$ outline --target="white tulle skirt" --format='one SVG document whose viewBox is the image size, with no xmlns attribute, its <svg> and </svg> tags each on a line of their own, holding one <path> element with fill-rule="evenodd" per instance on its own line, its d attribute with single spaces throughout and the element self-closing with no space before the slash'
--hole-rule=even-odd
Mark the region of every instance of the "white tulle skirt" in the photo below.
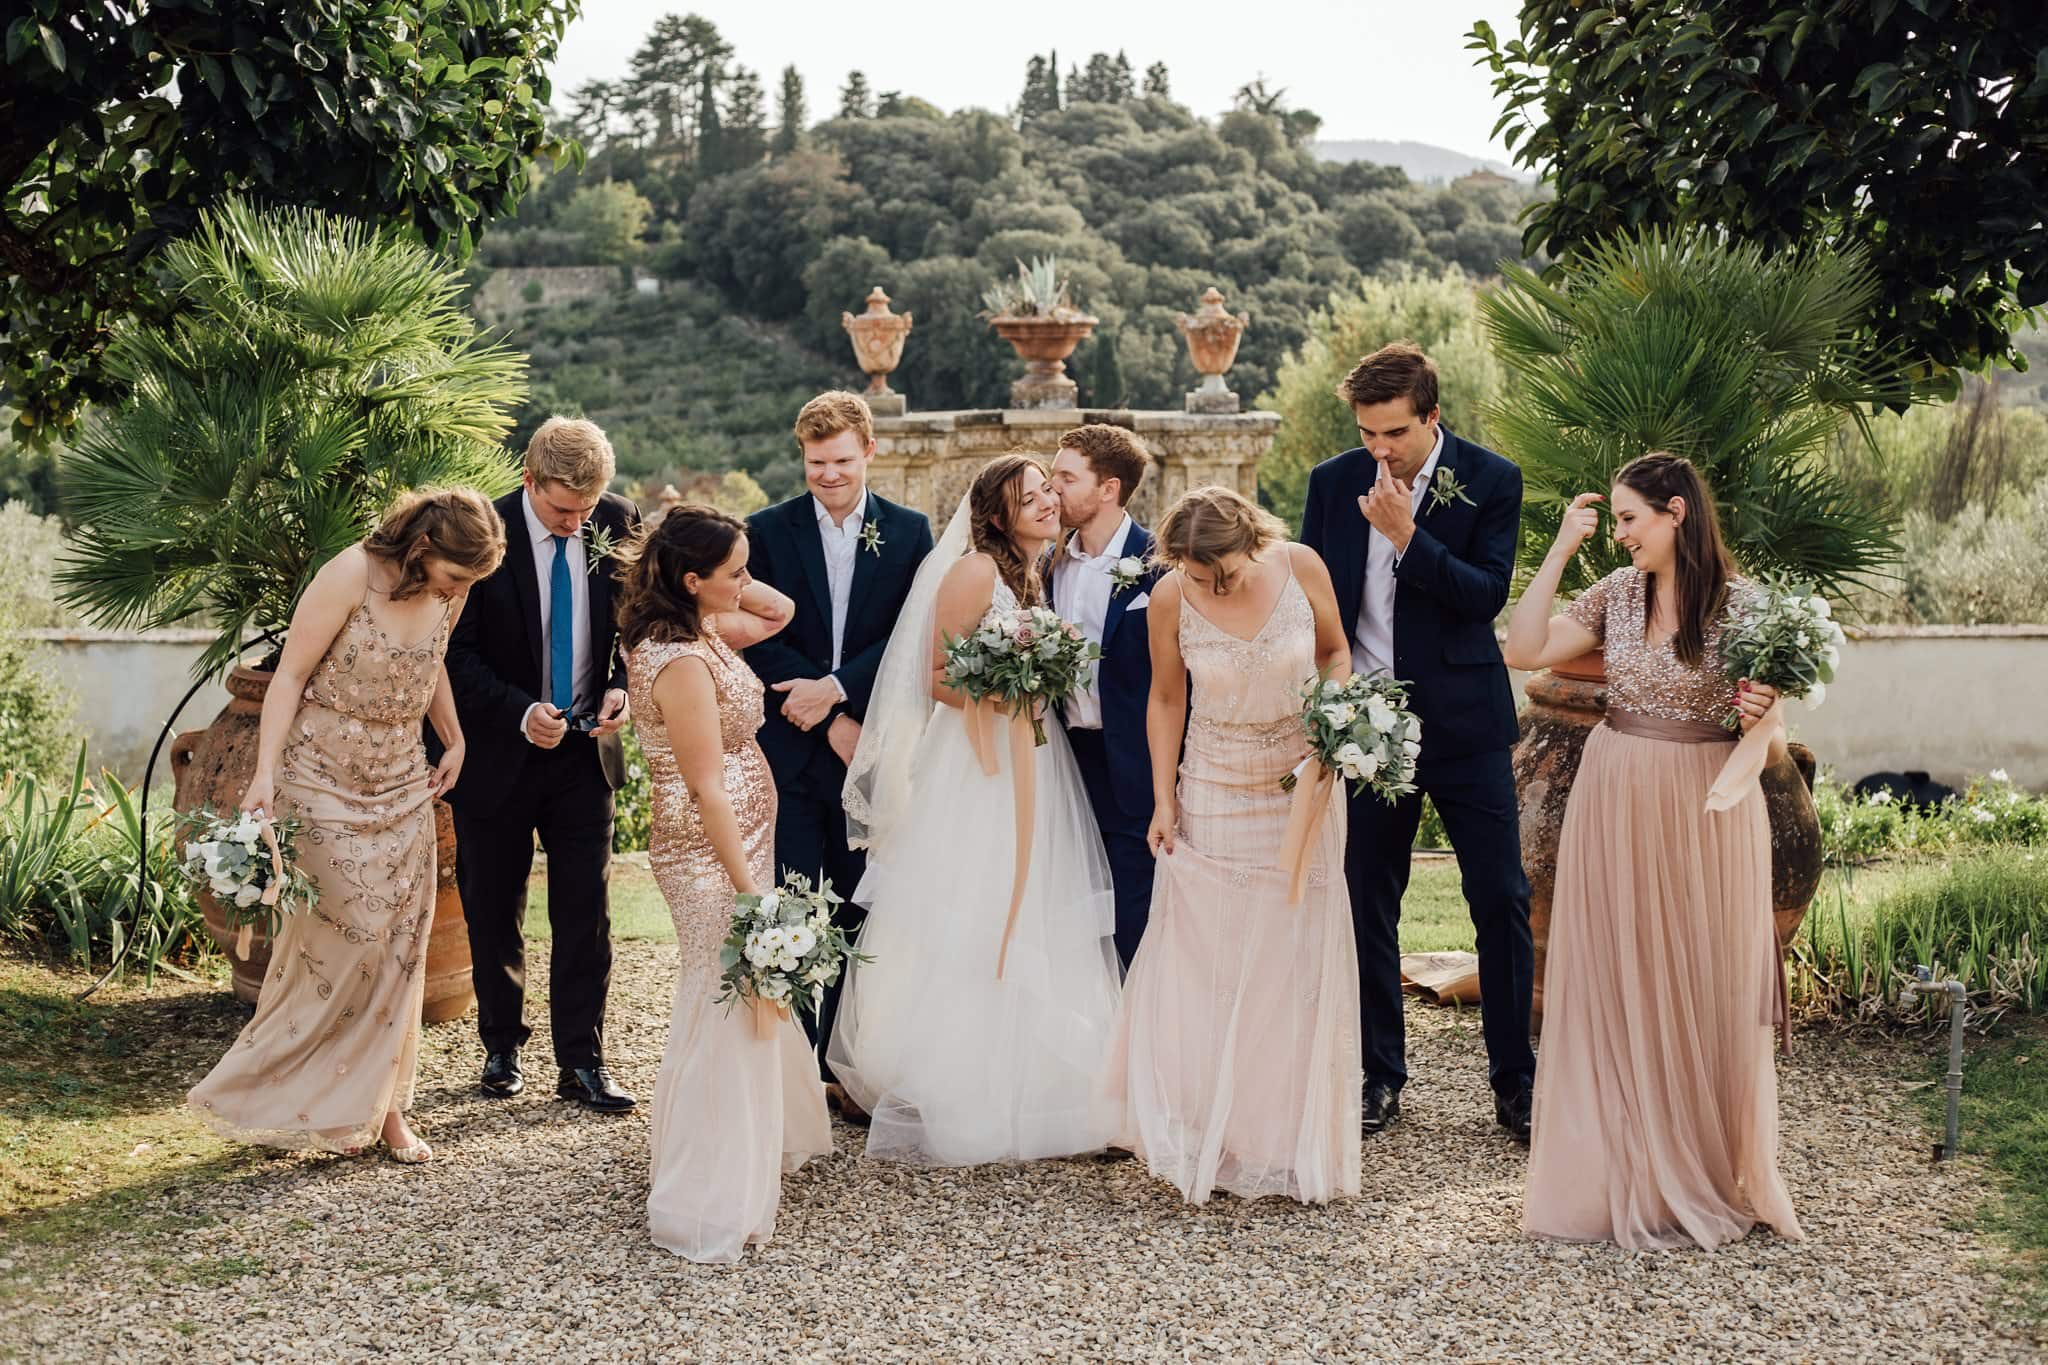
<svg viewBox="0 0 2048 1365">
<path fill-rule="evenodd" d="M 1048 744 L 1034 749 L 1034 825 L 1029 874 L 1001 980 L 996 968 L 1011 897 L 1016 842 L 1014 790 L 1007 727 L 1018 721 L 996 720 L 997 775 L 987 775 L 974 755 L 958 712 L 941 707 L 919 743 L 910 805 L 883 847 L 871 851 L 868 871 L 853 898 L 870 911 L 857 946 L 873 960 L 853 965 L 840 1003 L 828 1058 L 836 1078 L 872 1117 L 867 1156 L 942 1167 L 1054 1157 L 1100 1150 L 1113 1139 L 1120 1115 L 1099 1086 L 1121 991 L 1113 940 L 1113 892 L 1100 838 L 1064 733 L 1048 724 Z"/>
</svg>

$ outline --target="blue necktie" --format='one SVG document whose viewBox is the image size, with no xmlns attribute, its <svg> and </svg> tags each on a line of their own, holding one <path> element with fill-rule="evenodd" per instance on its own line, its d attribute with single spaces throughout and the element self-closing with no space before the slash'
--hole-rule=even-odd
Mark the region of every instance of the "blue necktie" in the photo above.
<svg viewBox="0 0 2048 1365">
<path fill-rule="evenodd" d="M 574 635 L 570 569 L 567 558 L 566 537 L 553 534 L 555 553 L 550 580 L 550 627 L 549 631 L 551 703 L 565 715 L 572 713 L 574 698 Z"/>
</svg>

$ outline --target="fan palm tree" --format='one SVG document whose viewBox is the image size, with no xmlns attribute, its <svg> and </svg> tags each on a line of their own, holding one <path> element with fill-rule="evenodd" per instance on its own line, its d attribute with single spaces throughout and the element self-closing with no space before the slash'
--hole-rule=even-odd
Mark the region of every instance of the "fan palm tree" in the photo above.
<svg viewBox="0 0 2048 1365">
<path fill-rule="evenodd" d="M 233 662 L 245 638 L 283 627 L 317 568 L 366 533 L 395 495 L 414 487 L 465 484 L 493 493 L 511 488 L 517 471 L 500 443 L 524 394 L 525 357 L 482 338 L 459 302 L 460 274 L 422 246 L 385 236 L 358 222 L 305 210 L 262 211 L 230 199 L 163 258 L 180 307 L 167 327 L 130 326 L 116 335 L 108 359 L 130 397 L 89 424 L 63 471 L 64 502 L 76 525 L 72 551 L 56 574 L 64 599 L 98 625 L 150 629 L 200 621 L 218 631 L 194 671 L 208 677 Z"/>
<path fill-rule="evenodd" d="M 1746 572 L 1788 571 L 1832 596 L 1881 576 L 1898 554 L 1896 511 L 1855 493 L 1826 461 L 1827 444 L 1848 422 L 1863 423 L 1862 407 L 1904 397 L 1903 366 L 1863 350 L 1857 327 L 1879 286 L 1860 249 L 1766 256 L 1758 249 L 1699 235 L 1651 231 L 1609 239 L 1570 260 L 1552 284 L 1522 266 L 1504 262 L 1502 285 L 1481 297 L 1481 314 L 1509 378 L 1505 392 L 1485 413 L 1486 429 L 1523 470 L 1527 490 L 1519 567 L 1524 579 L 1540 564 L 1573 495 L 1608 489 L 1618 468 L 1642 453 L 1663 449 L 1692 459 L 1716 497 L 1723 533 Z M 1607 537 L 1597 537 L 1574 558 L 1564 587 L 1580 589 L 1627 560 Z"/>
</svg>

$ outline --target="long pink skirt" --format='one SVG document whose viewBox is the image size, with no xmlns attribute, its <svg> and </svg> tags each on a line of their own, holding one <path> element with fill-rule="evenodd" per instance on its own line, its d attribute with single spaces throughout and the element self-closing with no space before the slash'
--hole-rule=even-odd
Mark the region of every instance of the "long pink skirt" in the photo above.
<svg viewBox="0 0 2048 1365">
<path fill-rule="evenodd" d="M 1777 953 L 1772 924 L 1770 835 L 1760 790 L 1725 813 L 1706 814 L 1704 798 L 1729 751 L 1726 744 L 1676 742 L 1624 734 L 1603 723 L 1589 735 L 1563 823 L 1550 928 L 1524 1227 L 1529 1234 L 1646 1249 L 1694 1244 L 1709 1249 L 1744 1236 L 1760 1220 L 1788 1239 L 1802 1235 L 1776 1164 L 1778 1122 L 1771 1026 Z"/>
</svg>

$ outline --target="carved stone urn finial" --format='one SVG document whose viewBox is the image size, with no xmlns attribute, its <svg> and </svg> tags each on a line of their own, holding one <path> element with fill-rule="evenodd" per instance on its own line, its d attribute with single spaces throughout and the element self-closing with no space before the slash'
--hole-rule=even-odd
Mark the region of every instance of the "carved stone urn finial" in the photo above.
<svg viewBox="0 0 2048 1365">
<path fill-rule="evenodd" d="M 1248 315 L 1242 312 L 1232 315 L 1224 307 L 1222 294 L 1213 286 L 1204 291 L 1196 314 L 1175 314 L 1176 328 L 1185 337 L 1194 367 L 1204 377 L 1201 386 L 1185 396 L 1185 410 L 1191 413 L 1237 413 L 1240 409 L 1239 397 L 1225 386 L 1223 377 L 1234 361 L 1241 335 L 1248 325 Z"/>
<path fill-rule="evenodd" d="M 913 326 L 912 313 L 895 314 L 891 311 L 889 296 L 878 284 L 867 297 L 865 311 L 859 316 L 842 311 L 842 326 L 849 335 L 858 365 L 871 379 L 863 395 L 874 415 L 903 416 L 907 406 L 905 398 L 890 388 L 887 379 L 900 362 L 905 339 Z"/>
</svg>

